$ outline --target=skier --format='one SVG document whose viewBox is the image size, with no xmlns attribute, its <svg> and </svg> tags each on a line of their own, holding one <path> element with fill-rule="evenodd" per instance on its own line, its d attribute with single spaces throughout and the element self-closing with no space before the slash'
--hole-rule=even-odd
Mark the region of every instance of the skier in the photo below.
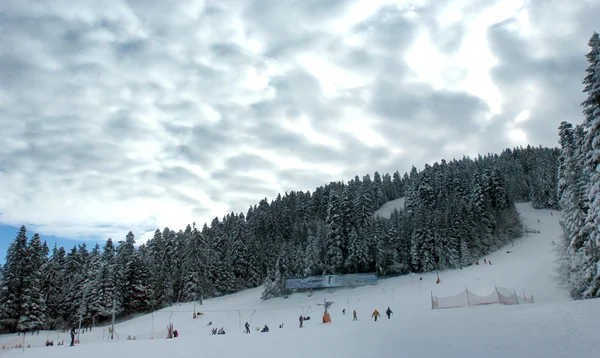
<svg viewBox="0 0 600 358">
<path fill-rule="evenodd" d="M 377 319 L 380 315 L 380 314 L 377 309 L 375 309 L 372 315 L 373 318 L 374 316 L 374 321 L 377 321 Z"/>
<path fill-rule="evenodd" d="M 488 260 L 489 265 L 493 265 L 492 264 L 491 260 Z"/>
<path fill-rule="evenodd" d="M 484 264 L 487 264 L 487 261 L 484 257 Z"/>
<path fill-rule="evenodd" d="M 299 321 L 299 327 L 302 328 L 303 326 L 304 317 L 301 315 L 300 314 Z"/>
<path fill-rule="evenodd" d="M 248 322 L 245 323 L 246 334 L 250 334 L 250 326 Z"/>
<path fill-rule="evenodd" d="M 353 321 L 356 321 L 357 319 L 357 314 L 355 309 L 353 312 Z"/>
<path fill-rule="evenodd" d="M 389 307 L 388 307 L 386 311 L 386 314 L 388 318 L 389 320 L 392 313 L 393 315 L 393 313 Z"/>
</svg>

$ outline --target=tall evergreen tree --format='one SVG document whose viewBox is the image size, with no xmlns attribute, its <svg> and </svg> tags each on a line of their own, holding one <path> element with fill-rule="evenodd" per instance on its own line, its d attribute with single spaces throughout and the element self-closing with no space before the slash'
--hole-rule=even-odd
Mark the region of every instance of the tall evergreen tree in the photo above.
<svg viewBox="0 0 600 358">
<path fill-rule="evenodd" d="M 582 104 L 585 117 L 584 124 L 586 129 L 585 144 L 585 149 L 587 153 L 585 160 L 584 172 L 589 175 L 589 182 L 586 189 L 587 199 L 590 205 L 586 220 L 585 230 L 589 238 L 584 247 L 587 264 L 587 269 L 585 273 L 586 279 L 589 283 L 583 295 L 588 298 L 600 297 L 600 196 L 600 36 L 595 31 L 589 42 L 591 50 L 586 56 L 590 65 L 587 70 L 587 75 L 584 80 L 584 91 L 588 96 Z"/>
<path fill-rule="evenodd" d="M 44 267 L 45 262 L 44 251 L 39 235 L 36 232 L 31 239 L 29 245 L 26 249 L 26 265 L 23 273 L 25 276 L 23 282 L 24 287 L 21 299 L 21 313 L 17 323 L 17 330 L 24 331 L 38 330 L 44 327 L 46 319 L 45 314 L 46 306 L 42 290 L 42 272 L 40 268 Z"/>
<path fill-rule="evenodd" d="M 4 283 L 0 293 L 0 323 L 10 331 L 16 331 L 19 320 L 24 313 L 22 304 L 24 295 L 26 294 L 26 276 L 28 272 L 28 240 L 25 226 L 21 226 L 20 230 L 7 252 L 6 262 L 4 268 Z"/>
</svg>

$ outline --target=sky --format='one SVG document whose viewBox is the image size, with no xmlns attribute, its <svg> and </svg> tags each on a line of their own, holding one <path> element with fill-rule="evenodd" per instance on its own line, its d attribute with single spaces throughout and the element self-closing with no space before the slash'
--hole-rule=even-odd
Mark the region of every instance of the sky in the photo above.
<svg viewBox="0 0 600 358">
<path fill-rule="evenodd" d="M 323 184 L 376 172 L 405 172 L 441 160 L 498 152 L 509 147 L 524 145 L 558 146 L 557 126 L 563 120 L 581 124 L 582 81 L 586 65 L 587 41 L 597 28 L 600 3 L 590 0 L 422 0 L 330 0 L 240 0 L 156 2 L 141 0 L 24 1 L 6 0 L 0 2 L 0 209 L 0 252 L 4 252 L 21 224 L 30 232 L 64 241 L 121 239 L 131 230 L 142 243 L 158 228 L 182 229 L 193 221 L 199 225 L 232 212 L 244 212 L 259 200 L 292 190 L 311 190 Z"/>
</svg>

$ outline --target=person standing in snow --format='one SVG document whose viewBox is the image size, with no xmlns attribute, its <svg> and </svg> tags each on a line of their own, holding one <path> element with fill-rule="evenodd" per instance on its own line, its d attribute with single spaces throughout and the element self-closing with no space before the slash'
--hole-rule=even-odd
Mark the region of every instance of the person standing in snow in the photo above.
<svg viewBox="0 0 600 358">
<path fill-rule="evenodd" d="M 377 319 L 380 315 L 380 314 L 377 309 L 375 309 L 372 315 L 372 316 L 374 319 L 374 321 L 377 321 Z"/>
<path fill-rule="evenodd" d="M 393 313 L 389 307 L 388 307 L 386 311 L 386 314 L 388 318 L 389 320 L 392 313 L 393 315 Z"/>
<path fill-rule="evenodd" d="M 355 309 L 353 312 L 353 321 L 356 321 L 357 319 L 357 314 Z"/>
<path fill-rule="evenodd" d="M 250 326 L 248 322 L 245 323 L 246 334 L 250 334 Z"/>
<path fill-rule="evenodd" d="M 72 329 L 70 333 L 71 338 L 71 342 L 70 346 L 74 346 L 75 340 L 75 329 L 73 326 Z"/>
<path fill-rule="evenodd" d="M 303 327 L 303 323 L 304 319 L 302 315 L 300 315 L 299 320 L 299 327 L 301 328 Z"/>
</svg>

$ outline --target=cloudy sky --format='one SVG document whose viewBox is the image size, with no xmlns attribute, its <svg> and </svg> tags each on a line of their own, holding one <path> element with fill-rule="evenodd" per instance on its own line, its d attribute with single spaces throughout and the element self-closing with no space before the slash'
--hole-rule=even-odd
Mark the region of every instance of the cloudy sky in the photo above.
<svg viewBox="0 0 600 358">
<path fill-rule="evenodd" d="M 256 0 L 180 1 L 116 0 L 40 1 L 0 0 L 0 220 L 3 246 L 14 238 L 15 227 L 26 224 L 30 230 L 68 240 L 121 238 L 131 229 L 140 239 L 160 226 L 179 229 L 194 221 L 200 224 L 232 211 L 240 212 L 262 199 L 289 190 L 310 190 L 325 183 L 374 172 L 404 171 L 441 159 L 493 152 L 519 145 L 557 146 L 557 128 L 561 120 L 581 123 L 580 102 L 588 40 L 598 23 L 600 4 L 594 0 Z"/>
</svg>

